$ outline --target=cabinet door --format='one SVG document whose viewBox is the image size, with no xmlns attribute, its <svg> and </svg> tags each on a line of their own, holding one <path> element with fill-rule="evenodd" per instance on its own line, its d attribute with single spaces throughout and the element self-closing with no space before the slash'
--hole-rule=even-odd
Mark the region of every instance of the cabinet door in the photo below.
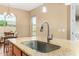
<svg viewBox="0 0 79 59">
<path fill-rule="evenodd" d="M 13 50 L 15 50 L 13 52 L 15 56 L 21 56 L 21 52 L 17 47 L 13 46 Z"/>
<path fill-rule="evenodd" d="M 9 41 L 9 54 L 8 52 L 9 56 L 29 56 L 23 52 L 11 43 Z"/>
<path fill-rule="evenodd" d="M 8 51 L 9 56 L 12 56 L 12 45 L 9 41 L 9 53 Z"/>
</svg>

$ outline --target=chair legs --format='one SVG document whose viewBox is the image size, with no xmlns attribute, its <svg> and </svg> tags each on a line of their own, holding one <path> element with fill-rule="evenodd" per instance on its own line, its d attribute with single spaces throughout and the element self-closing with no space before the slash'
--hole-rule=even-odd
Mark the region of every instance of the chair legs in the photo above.
<svg viewBox="0 0 79 59">
<path fill-rule="evenodd" d="M 9 53 L 9 44 L 5 45 L 4 46 L 4 52 L 7 56 Z"/>
</svg>

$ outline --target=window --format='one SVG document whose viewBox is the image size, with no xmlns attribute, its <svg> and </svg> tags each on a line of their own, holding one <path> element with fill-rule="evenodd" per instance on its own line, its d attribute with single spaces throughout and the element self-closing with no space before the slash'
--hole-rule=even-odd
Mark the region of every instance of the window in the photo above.
<svg viewBox="0 0 79 59">
<path fill-rule="evenodd" d="M 3 36 L 4 32 L 7 31 L 11 31 L 15 32 L 16 30 L 16 16 L 13 14 L 9 15 L 5 17 L 5 14 L 0 14 L 0 36 Z"/>
<path fill-rule="evenodd" d="M 6 25 L 6 20 L 5 22 L 4 15 L 2 14 L 0 14 L 0 26 L 2 26 Z"/>
<path fill-rule="evenodd" d="M 0 14 L 0 26 L 16 26 L 16 18 L 14 14 L 13 13 L 10 17 L 10 15 L 6 16 L 6 19 L 4 14 Z"/>
<path fill-rule="evenodd" d="M 36 36 L 36 16 L 32 16 L 32 36 Z"/>
<path fill-rule="evenodd" d="M 7 26 L 16 26 L 16 18 L 14 14 L 10 15 L 9 14 L 6 18 Z"/>
</svg>

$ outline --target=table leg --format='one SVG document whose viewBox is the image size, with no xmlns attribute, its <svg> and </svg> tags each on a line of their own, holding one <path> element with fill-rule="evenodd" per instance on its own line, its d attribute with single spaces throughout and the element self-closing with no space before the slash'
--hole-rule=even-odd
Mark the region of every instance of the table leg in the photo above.
<svg viewBox="0 0 79 59">
<path fill-rule="evenodd" d="M 5 53 L 5 38 L 4 40 L 4 55 Z"/>
</svg>

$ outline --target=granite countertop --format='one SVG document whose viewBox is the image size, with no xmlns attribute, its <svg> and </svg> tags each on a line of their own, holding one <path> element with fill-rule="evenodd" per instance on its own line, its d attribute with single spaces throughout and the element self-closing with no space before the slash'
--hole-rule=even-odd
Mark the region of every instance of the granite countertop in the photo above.
<svg viewBox="0 0 79 59">
<path fill-rule="evenodd" d="M 21 42 L 33 40 L 37 39 L 38 38 L 30 37 L 21 37 L 23 38 L 18 38 L 8 39 L 9 41 L 10 42 L 16 46 L 25 53 L 31 56 L 75 56 L 79 55 L 79 40 L 72 40 L 62 39 L 58 39 L 54 38 L 52 41 L 51 39 L 51 42 L 49 43 L 54 44 L 61 46 L 61 48 L 47 53 L 42 53 L 36 50 L 29 48 L 29 47 L 22 44 L 21 43 Z"/>
</svg>

